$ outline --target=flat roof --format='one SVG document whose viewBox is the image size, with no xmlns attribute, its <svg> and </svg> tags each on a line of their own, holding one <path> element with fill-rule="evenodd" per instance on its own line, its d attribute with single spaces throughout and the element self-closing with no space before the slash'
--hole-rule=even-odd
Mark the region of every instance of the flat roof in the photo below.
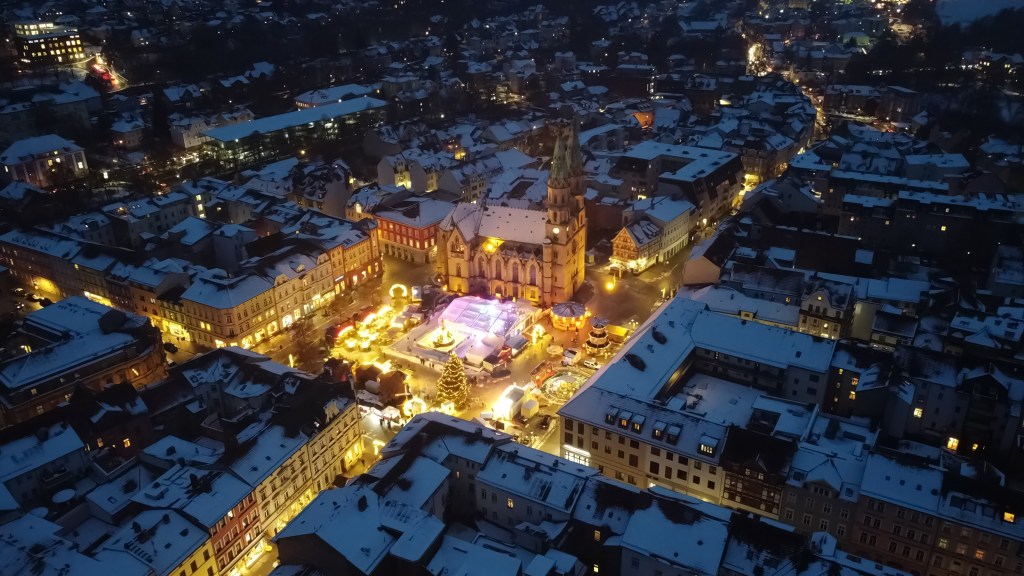
<svg viewBox="0 0 1024 576">
<path fill-rule="evenodd" d="M 252 120 L 236 124 L 214 128 L 205 132 L 204 135 L 212 139 L 224 142 L 245 138 L 255 134 L 267 134 L 309 123 L 331 120 L 337 117 L 385 107 L 386 102 L 373 98 L 365 97 L 325 105 Z"/>
</svg>

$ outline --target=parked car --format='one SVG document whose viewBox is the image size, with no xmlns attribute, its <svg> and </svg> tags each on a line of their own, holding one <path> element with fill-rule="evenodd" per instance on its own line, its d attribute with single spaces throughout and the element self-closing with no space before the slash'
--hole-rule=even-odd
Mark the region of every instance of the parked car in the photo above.
<svg viewBox="0 0 1024 576">
<path fill-rule="evenodd" d="M 41 298 L 34 293 L 27 293 L 25 296 L 26 299 L 33 302 L 37 302 L 41 300 Z"/>
<path fill-rule="evenodd" d="M 170 342 L 165 342 L 163 345 L 164 349 L 168 352 L 174 354 L 172 353 L 177 353 L 179 351 L 178 347 L 174 344 Z"/>
<path fill-rule="evenodd" d="M 590 358 L 587 358 L 581 362 L 583 367 L 593 370 L 597 370 L 600 368 L 600 364 L 596 361 Z"/>
<path fill-rule="evenodd" d="M 16 287 L 11 290 L 11 293 L 15 295 L 20 296 L 24 295 L 26 291 L 23 287 Z"/>
<path fill-rule="evenodd" d="M 549 414 L 545 414 L 540 423 L 540 428 L 545 429 L 549 428 L 553 417 Z"/>
</svg>

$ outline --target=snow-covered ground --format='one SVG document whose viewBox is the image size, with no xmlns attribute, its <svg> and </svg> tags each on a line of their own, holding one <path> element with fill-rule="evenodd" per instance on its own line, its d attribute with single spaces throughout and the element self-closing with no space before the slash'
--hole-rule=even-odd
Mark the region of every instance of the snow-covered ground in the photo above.
<svg viewBox="0 0 1024 576">
<path fill-rule="evenodd" d="M 1024 0 L 938 0 L 936 11 L 943 25 L 950 25 L 955 23 L 968 24 L 976 20 L 1008 8 L 1024 8 Z"/>
</svg>

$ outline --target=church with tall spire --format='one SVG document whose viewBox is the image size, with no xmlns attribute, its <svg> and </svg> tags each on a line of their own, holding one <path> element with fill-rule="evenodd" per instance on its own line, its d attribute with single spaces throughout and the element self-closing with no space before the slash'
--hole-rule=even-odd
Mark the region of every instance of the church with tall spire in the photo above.
<svg viewBox="0 0 1024 576">
<path fill-rule="evenodd" d="M 451 292 L 509 298 L 526 299 L 538 305 L 547 306 L 570 300 L 583 284 L 586 246 L 585 177 L 576 122 L 572 120 L 555 120 L 550 125 L 555 134 L 555 144 L 547 180 L 547 193 L 542 203 L 531 205 L 500 198 L 482 198 L 476 203 L 460 203 L 438 228 L 437 277 Z"/>
</svg>

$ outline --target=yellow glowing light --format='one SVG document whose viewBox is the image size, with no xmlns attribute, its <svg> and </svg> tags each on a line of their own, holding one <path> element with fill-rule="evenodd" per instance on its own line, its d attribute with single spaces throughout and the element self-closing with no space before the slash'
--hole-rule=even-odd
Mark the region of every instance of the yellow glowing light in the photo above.
<svg viewBox="0 0 1024 576">
<path fill-rule="evenodd" d="M 507 419 L 511 417 L 512 400 L 504 396 L 497 400 L 493 408 L 493 412 L 496 418 L 500 418 Z"/>
<path fill-rule="evenodd" d="M 427 405 L 425 401 L 418 397 L 410 397 L 403 405 L 402 412 L 407 417 L 412 417 L 427 411 Z"/>
</svg>

